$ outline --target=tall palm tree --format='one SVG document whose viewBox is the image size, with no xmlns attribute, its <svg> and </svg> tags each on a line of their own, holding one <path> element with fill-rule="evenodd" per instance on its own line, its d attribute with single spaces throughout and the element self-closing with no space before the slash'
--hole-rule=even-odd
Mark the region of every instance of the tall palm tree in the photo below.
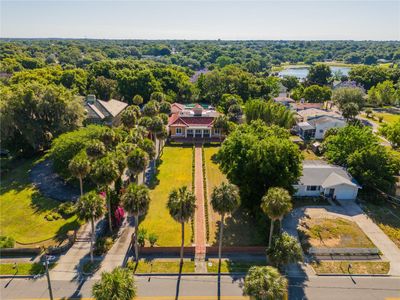
<svg viewBox="0 0 400 300">
<path fill-rule="evenodd" d="M 158 116 L 154 116 L 149 124 L 148 130 L 150 131 L 152 141 L 154 137 L 154 143 L 156 143 L 156 134 L 162 131 L 164 127 L 164 123 L 162 119 Z"/>
<path fill-rule="evenodd" d="M 126 211 L 134 215 L 135 219 L 135 251 L 136 261 L 138 262 L 139 253 L 138 252 L 138 243 L 139 221 L 139 216 L 146 214 L 149 207 L 150 197 L 148 188 L 144 185 L 138 185 L 131 183 L 128 187 L 125 193 L 122 198 L 124 207 Z"/>
<path fill-rule="evenodd" d="M 196 198 L 194 194 L 188 190 L 187 186 L 183 186 L 177 189 L 173 189 L 169 196 L 168 200 L 167 205 L 169 212 L 173 219 L 181 224 L 181 240 L 180 261 L 181 267 L 183 264 L 183 260 L 184 238 L 184 225 L 188 220 L 194 216 L 196 205 L 195 206 Z"/>
<path fill-rule="evenodd" d="M 135 298 L 137 293 L 134 278 L 129 270 L 120 267 L 116 267 L 113 271 L 109 272 L 103 272 L 101 275 L 101 279 L 93 285 L 92 290 L 93 297 L 97 300 L 131 300 Z"/>
<path fill-rule="evenodd" d="M 148 154 L 140 148 L 136 147 L 130 153 L 127 157 L 127 165 L 129 170 L 132 175 L 136 176 L 137 183 L 139 183 L 139 176 L 138 176 L 140 173 L 145 171 L 148 164 L 149 160 Z"/>
<path fill-rule="evenodd" d="M 218 212 L 221 216 L 220 226 L 219 241 L 219 249 L 218 253 L 219 261 L 221 261 L 221 255 L 223 232 L 224 224 L 224 220 L 225 214 L 229 214 L 233 212 L 239 205 L 240 201 L 239 192 L 238 188 L 235 185 L 228 183 L 223 182 L 220 186 L 214 188 L 211 198 L 211 204 L 214 210 L 214 211 Z"/>
<path fill-rule="evenodd" d="M 77 154 L 70 162 L 68 166 L 69 170 L 73 176 L 79 179 L 81 196 L 83 196 L 83 178 L 84 178 L 89 174 L 90 170 L 90 162 L 85 152 L 80 152 L 82 153 Z"/>
<path fill-rule="evenodd" d="M 279 269 L 288 264 L 297 262 L 302 260 L 302 250 L 300 245 L 296 238 L 291 236 L 285 232 L 281 235 L 274 238 L 271 246 L 267 250 L 267 254 L 270 262 Z"/>
<path fill-rule="evenodd" d="M 103 199 L 94 191 L 90 191 L 92 192 L 87 193 L 79 198 L 76 204 L 76 209 L 78 217 L 86 222 L 91 221 L 91 235 L 90 254 L 91 262 L 93 262 L 93 248 L 95 236 L 94 227 L 94 220 L 100 217 L 104 214 L 104 204 Z"/>
<path fill-rule="evenodd" d="M 261 207 L 263 211 L 271 220 L 268 248 L 271 246 L 272 237 L 273 233 L 274 223 L 277 220 L 281 221 L 284 216 L 285 215 L 292 210 L 292 204 L 291 197 L 287 190 L 277 187 L 273 187 L 268 190 L 266 194 L 262 199 Z"/>
<path fill-rule="evenodd" d="M 136 124 L 140 113 L 140 109 L 136 105 L 132 105 L 123 111 L 123 112 L 121 116 L 121 121 L 125 129 L 130 129 L 134 128 Z"/>
<path fill-rule="evenodd" d="M 281 300 L 285 299 L 288 292 L 288 282 L 286 278 L 280 274 L 276 268 L 269 266 L 252 266 L 249 270 L 246 276 L 244 281 L 243 294 L 251 297 L 251 299 L 260 300 Z"/>
<path fill-rule="evenodd" d="M 168 135 L 168 133 L 165 127 L 165 125 L 161 131 L 156 133 L 156 137 L 159 141 L 158 146 L 158 157 L 160 157 L 161 147 L 162 149 L 162 143 L 167 139 Z"/>
<path fill-rule="evenodd" d="M 106 191 L 107 203 L 108 215 L 109 227 L 111 233 L 112 231 L 112 225 L 110 195 L 110 185 L 115 182 L 115 180 L 120 176 L 119 171 L 117 163 L 110 157 L 106 156 L 95 162 L 93 166 L 93 172 L 92 177 L 94 182 L 100 187 L 105 187 Z"/>
</svg>

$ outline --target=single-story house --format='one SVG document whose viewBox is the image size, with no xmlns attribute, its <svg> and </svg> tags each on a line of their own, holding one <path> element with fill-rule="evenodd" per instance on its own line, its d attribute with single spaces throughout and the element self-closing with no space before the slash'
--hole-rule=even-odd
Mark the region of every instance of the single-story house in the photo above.
<svg viewBox="0 0 400 300">
<path fill-rule="evenodd" d="M 96 99 L 95 95 L 87 95 L 84 106 L 86 113 L 86 123 L 92 123 L 118 126 L 120 124 L 121 114 L 126 108 L 128 104 L 124 102 L 118 100 L 112 99 L 106 101 L 104 100 Z"/>
<path fill-rule="evenodd" d="M 168 124 L 168 129 L 169 135 L 172 139 L 207 138 L 219 138 L 223 136 L 219 129 L 213 127 L 214 120 L 219 114 L 212 106 L 196 104 L 189 105 L 177 104 L 175 103 L 171 105 L 171 115 Z"/>
<path fill-rule="evenodd" d="M 324 137 L 326 131 L 332 128 L 341 128 L 346 126 L 346 122 L 342 119 L 328 116 L 322 116 L 324 117 L 314 118 L 305 122 L 300 122 L 296 124 L 298 135 L 305 140 L 316 139 L 321 141 Z"/>
<path fill-rule="evenodd" d="M 316 197 L 322 195 L 331 198 L 341 200 L 353 200 L 357 198 L 358 190 L 362 188 L 357 182 L 344 168 L 326 163 L 326 162 L 318 160 L 305 160 L 303 163 L 303 173 L 297 184 L 293 186 L 296 190 L 295 196 L 302 197 Z"/>
<path fill-rule="evenodd" d="M 314 119 L 322 117 L 327 117 L 327 116 L 339 119 L 343 119 L 343 117 L 338 113 L 334 111 L 330 111 L 321 109 L 313 108 L 308 108 L 310 109 L 300 110 L 302 111 L 297 111 L 296 115 L 296 119 L 300 122 L 305 122 Z"/>
</svg>

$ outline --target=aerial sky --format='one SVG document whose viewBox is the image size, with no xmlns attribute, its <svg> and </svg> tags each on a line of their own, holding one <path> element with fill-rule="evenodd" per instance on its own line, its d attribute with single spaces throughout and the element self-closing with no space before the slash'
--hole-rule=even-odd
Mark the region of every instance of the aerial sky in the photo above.
<svg viewBox="0 0 400 300">
<path fill-rule="evenodd" d="M 0 37 L 5 38 L 94 38 L 117 39 L 214 39 L 235 40 L 239 39 L 278 40 L 329 40 L 342 39 L 365 40 L 400 40 L 400 1 L 348 1 L 344 0 L 334 1 L 321 0 L 269 1 L 225 1 L 221 0 L 211 1 L 109 1 L 104 0 L 82 1 L 78 0 L 62 1 L 58 0 L 46 1 L 36 1 L 0 0 Z"/>
</svg>

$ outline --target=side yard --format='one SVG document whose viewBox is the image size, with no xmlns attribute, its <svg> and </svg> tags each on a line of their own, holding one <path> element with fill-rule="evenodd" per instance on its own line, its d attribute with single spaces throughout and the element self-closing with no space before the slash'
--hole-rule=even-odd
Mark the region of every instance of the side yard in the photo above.
<svg viewBox="0 0 400 300">
<path fill-rule="evenodd" d="M 36 161 L 32 159 L 16 163 L 2 179 L 0 191 L 0 235 L 14 238 L 17 242 L 16 247 L 26 244 L 33 244 L 37 243 L 46 244 L 54 244 L 70 230 L 74 230 L 80 226 L 76 216 L 65 218 L 58 214 L 57 210 L 61 203 L 55 200 L 42 196 L 29 180 L 29 172 Z M 40 242 L 47 241 L 44 243 Z"/>
<path fill-rule="evenodd" d="M 266 221 L 264 226 L 257 223 L 252 216 L 242 209 L 239 209 L 231 216 L 226 217 L 226 221 L 224 229 L 224 238 L 223 242 L 225 246 L 258 246 L 266 244 L 266 238 L 267 234 Z M 213 188 L 219 185 L 228 179 L 223 175 L 218 166 L 213 158 L 218 151 L 220 147 L 205 147 L 204 151 L 206 166 L 207 185 L 208 193 L 208 201 L 210 201 Z M 211 204 L 209 204 L 210 239 L 208 244 L 217 245 L 218 240 L 220 216 L 212 210 Z"/>
<path fill-rule="evenodd" d="M 145 228 L 149 234 L 154 232 L 158 237 L 157 246 L 180 246 L 180 235 L 181 229 L 179 223 L 173 220 L 168 211 L 167 206 L 168 197 L 172 189 L 185 185 L 191 188 L 192 182 L 192 147 L 175 147 L 168 146 L 164 147 L 157 173 L 151 185 L 150 198 L 151 198 L 149 210 L 142 223 L 140 228 Z M 192 233 L 190 222 L 185 225 L 185 245 L 190 246 Z"/>
</svg>

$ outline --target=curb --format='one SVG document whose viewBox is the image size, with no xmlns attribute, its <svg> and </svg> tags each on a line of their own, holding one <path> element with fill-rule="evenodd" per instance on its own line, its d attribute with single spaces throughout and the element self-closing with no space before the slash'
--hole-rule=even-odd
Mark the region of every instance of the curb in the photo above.
<svg viewBox="0 0 400 300">
<path fill-rule="evenodd" d="M 317 273 L 315 274 L 316 276 L 327 277 L 331 276 L 336 277 L 345 277 L 343 276 L 350 277 L 348 276 L 355 277 L 397 277 L 387 274 L 350 274 L 332 273 L 333 274 L 327 273 Z"/>
<path fill-rule="evenodd" d="M 42 277 L 46 274 L 39 274 L 37 275 L 0 275 L 0 279 L 13 279 L 11 278 L 18 279 L 33 279 Z"/>
</svg>

